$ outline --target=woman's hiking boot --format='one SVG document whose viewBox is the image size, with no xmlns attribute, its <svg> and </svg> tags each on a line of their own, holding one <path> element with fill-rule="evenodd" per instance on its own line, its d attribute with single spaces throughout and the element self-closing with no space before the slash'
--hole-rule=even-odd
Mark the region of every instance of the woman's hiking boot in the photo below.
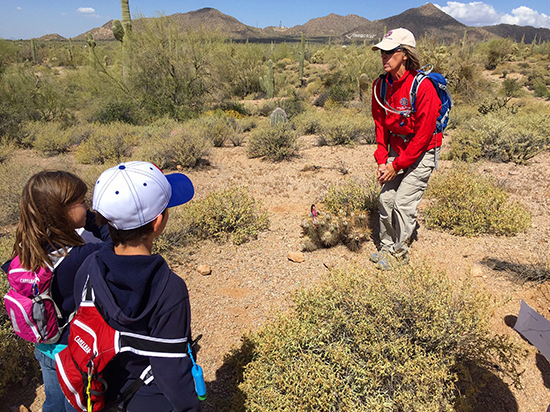
<svg viewBox="0 0 550 412">
<path fill-rule="evenodd" d="M 380 270 L 388 271 L 402 266 L 407 265 L 410 259 L 409 258 L 408 252 L 394 253 L 385 252 L 384 256 L 379 256 L 378 260 L 376 263 L 376 268 Z"/>
</svg>

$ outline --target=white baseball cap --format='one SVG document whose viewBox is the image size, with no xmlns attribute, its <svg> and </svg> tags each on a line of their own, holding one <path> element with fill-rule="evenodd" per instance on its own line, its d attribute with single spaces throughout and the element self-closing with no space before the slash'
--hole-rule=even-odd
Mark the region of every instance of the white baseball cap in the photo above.
<svg viewBox="0 0 550 412">
<path fill-rule="evenodd" d="M 413 34 L 409 30 L 402 28 L 398 28 L 387 32 L 382 41 L 372 47 L 372 50 L 375 51 L 380 49 L 386 51 L 392 50 L 400 46 L 405 45 L 413 47 L 416 47 L 416 42 Z"/>
<path fill-rule="evenodd" d="M 140 161 L 122 163 L 103 172 L 96 182 L 93 197 L 93 209 L 105 217 L 112 226 L 119 230 L 128 230 L 138 228 L 152 221 L 157 217 L 167 208 L 183 204 L 192 199 L 194 195 L 194 188 L 190 178 L 180 173 L 165 175 L 158 167 L 151 163 Z"/>
</svg>

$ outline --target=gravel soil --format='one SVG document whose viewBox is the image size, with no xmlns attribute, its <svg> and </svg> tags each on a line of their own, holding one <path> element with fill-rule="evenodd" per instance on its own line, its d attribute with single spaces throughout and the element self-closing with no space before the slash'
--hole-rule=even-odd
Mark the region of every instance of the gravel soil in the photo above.
<svg viewBox="0 0 550 412">
<path fill-rule="evenodd" d="M 288 253 L 301 251 L 300 223 L 308 214 L 310 206 L 321 201 L 330 186 L 350 177 L 363 178 L 375 171 L 372 145 L 357 145 L 353 147 L 317 147 L 312 137 L 303 137 L 299 156 L 288 162 L 272 163 L 257 159 L 248 159 L 244 147 L 214 148 L 209 158 L 211 166 L 187 173 L 195 183 L 198 198 L 231 185 L 247 186 L 255 198 L 261 200 L 270 217 L 270 227 L 255 240 L 238 246 L 228 243 L 203 242 L 181 251 L 172 265 L 175 272 L 187 282 L 191 299 L 194 335 L 201 334 L 199 361 L 204 370 L 209 393 L 203 411 L 234 411 L 229 399 L 235 392 L 234 377 L 226 357 L 239 348 L 242 334 L 257 329 L 290 305 L 289 297 L 299 288 L 307 288 L 325 279 L 330 268 L 348 264 L 371 265 L 367 257 L 376 250 L 374 242 L 366 242 L 359 252 L 352 252 L 343 246 L 306 253 L 304 263 L 294 263 L 287 258 Z M 484 162 L 476 164 L 477 172 L 493 176 L 532 212 L 533 222 L 530 231 L 514 237 L 485 236 L 466 238 L 426 229 L 422 217 L 422 204 L 420 209 L 418 237 L 411 247 L 411 264 L 428 263 L 457 281 L 471 275 L 474 282 L 495 296 L 495 311 L 490 316 L 494 332 L 507 334 L 529 352 L 523 362 L 522 389 L 517 389 L 495 374 L 486 388 L 482 389 L 477 410 L 536 412 L 545 411 L 550 403 L 550 363 L 511 328 L 518 313 L 522 299 L 544 316 L 549 316 L 550 291 L 546 285 L 519 284 L 512 281 L 506 272 L 494 270 L 482 262 L 487 258 L 522 264 L 550 262 L 547 256 L 550 234 L 550 153 L 542 153 L 525 166 Z M 16 390 L 0 412 L 22 403 L 32 411 L 39 411 L 44 391 L 29 384 L 22 390 Z M 199 265 L 209 265 L 213 271 L 210 275 L 202 275 L 196 270 Z M 453 166 L 451 162 L 440 161 L 440 171 Z"/>
</svg>

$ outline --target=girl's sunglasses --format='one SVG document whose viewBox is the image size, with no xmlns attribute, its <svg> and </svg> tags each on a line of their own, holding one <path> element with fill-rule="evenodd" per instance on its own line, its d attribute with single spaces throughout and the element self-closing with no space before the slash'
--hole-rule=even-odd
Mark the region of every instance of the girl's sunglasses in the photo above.
<svg viewBox="0 0 550 412">
<path fill-rule="evenodd" d="M 394 53 L 398 51 L 402 51 L 404 49 L 401 47 L 397 47 L 397 48 L 387 51 L 383 50 L 379 50 L 381 51 L 381 55 L 385 55 L 390 56 L 394 54 Z"/>
</svg>

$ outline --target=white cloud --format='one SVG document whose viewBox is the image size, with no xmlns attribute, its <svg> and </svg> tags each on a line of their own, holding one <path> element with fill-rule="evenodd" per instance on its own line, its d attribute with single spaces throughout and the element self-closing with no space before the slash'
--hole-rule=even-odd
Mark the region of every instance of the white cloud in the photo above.
<svg viewBox="0 0 550 412">
<path fill-rule="evenodd" d="M 493 6 L 482 2 L 478 2 L 462 3 L 454 1 L 448 1 L 446 6 L 442 6 L 435 4 L 439 9 L 453 17 L 464 24 L 472 26 L 479 26 L 494 25 L 503 23 L 507 24 L 524 25 L 528 25 L 536 27 L 543 27 L 550 28 L 550 16 L 545 15 L 527 7 L 522 6 L 512 10 L 510 14 L 498 13 Z"/>
<path fill-rule="evenodd" d="M 88 14 L 92 14 L 95 13 L 95 9 L 94 9 L 90 7 L 81 7 L 76 10 L 80 13 Z"/>
<path fill-rule="evenodd" d="M 22 8 L 18 6 L 17 9 L 18 10 L 22 10 Z"/>
<path fill-rule="evenodd" d="M 527 25 L 535 27 L 543 27 L 550 28 L 550 16 L 543 13 L 539 13 L 525 6 L 520 7 L 512 10 L 511 14 L 505 14 L 502 18 L 502 23 L 520 25 Z"/>
</svg>

